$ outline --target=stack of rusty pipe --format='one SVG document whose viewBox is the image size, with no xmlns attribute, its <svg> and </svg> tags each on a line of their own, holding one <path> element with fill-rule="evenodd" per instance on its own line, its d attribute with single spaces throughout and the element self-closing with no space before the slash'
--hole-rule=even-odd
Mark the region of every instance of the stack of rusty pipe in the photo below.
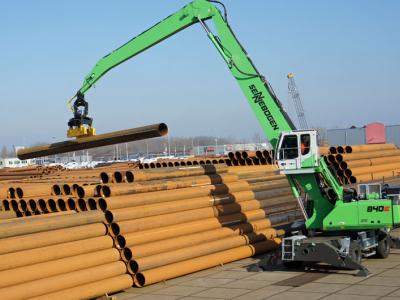
<svg viewBox="0 0 400 300">
<path fill-rule="evenodd" d="M 40 177 L 45 175 L 56 174 L 60 172 L 63 168 L 60 166 L 45 167 L 41 166 L 36 166 L 32 167 L 12 168 L 5 168 L 0 170 L 0 181 L 11 180 L 16 180 L 29 178 Z"/>
<path fill-rule="evenodd" d="M 146 169 L 163 168 L 185 166 L 212 165 L 225 164 L 229 166 L 238 166 L 261 165 L 269 165 L 272 163 L 273 157 L 272 151 L 268 150 L 260 150 L 256 151 L 243 151 L 229 152 L 227 157 L 207 156 L 200 156 L 191 158 L 181 159 L 162 159 L 149 163 L 140 163 L 136 166 L 140 169 Z"/>
<path fill-rule="evenodd" d="M 62 175 L 47 183 L 54 195 L 22 199 L 8 199 L 10 203 L 3 203 L 4 207 L 19 207 L 26 205 L 28 214 L 53 212 L 60 216 L 73 214 L 102 213 L 110 230 L 110 234 L 119 250 L 130 274 L 134 277 L 136 286 L 142 286 L 246 257 L 273 249 L 279 246 L 282 230 L 273 229 L 278 225 L 285 224 L 301 218 L 296 201 L 292 196 L 286 177 L 278 174 L 275 166 L 269 165 L 227 167 L 226 164 L 177 167 L 143 170 L 120 163 L 118 167 L 101 168 L 93 173 L 86 170 L 79 176 L 79 171 L 65 172 L 66 183 L 62 184 Z M 83 180 L 73 185 L 69 184 L 71 175 Z M 26 195 L 33 195 L 33 190 L 26 189 Z M 33 219 L 46 216 L 32 216 Z M 89 183 L 84 183 L 84 175 Z M 43 182 L 34 182 L 40 186 Z M 97 180 L 92 177 L 97 173 Z"/>
<path fill-rule="evenodd" d="M 274 249 L 279 246 L 282 231 L 272 228 L 278 224 L 287 223 L 300 218 L 297 203 L 293 197 L 286 179 L 277 174 L 274 166 L 231 167 L 206 165 L 204 166 L 180 167 L 173 170 L 136 170 L 127 176 L 126 172 L 121 174 L 103 174 L 102 181 L 113 180 L 120 183 L 105 184 L 100 191 L 102 197 L 87 200 L 88 209 L 98 208 L 105 212 L 106 220 L 124 259 L 127 263 L 129 273 L 135 276 L 135 285 L 139 287 L 175 277 L 248 256 Z"/>
<path fill-rule="evenodd" d="M 109 293 L 115 292 L 132 286 L 133 282 L 132 276 L 127 273 L 126 265 L 120 258 L 120 253 L 114 246 L 112 237 L 107 234 L 107 228 L 104 223 L 104 214 L 99 211 L 78 213 L 60 214 L 4 220 L 0 221 L 0 299 L 24 299 L 29 298 L 52 299 L 81 299 L 94 298 Z"/>
<path fill-rule="evenodd" d="M 352 184 L 369 182 L 374 181 L 384 181 L 388 179 L 400 176 L 400 151 L 394 144 L 372 144 L 370 145 L 339 146 L 330 148 L 330 154 L 326 157 L 326 161 L 331 165 L 340 181 L 344 184 Z"/>
</svg>

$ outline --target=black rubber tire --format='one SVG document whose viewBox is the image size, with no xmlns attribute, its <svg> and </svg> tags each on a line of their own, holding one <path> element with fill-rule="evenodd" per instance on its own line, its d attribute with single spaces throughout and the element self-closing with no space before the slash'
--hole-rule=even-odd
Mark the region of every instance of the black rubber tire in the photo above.
<svg viewBox="0 0 400 300">
<path fill-rule="evenodd" d="M 383 259 L 388 257 L 390 253 L 390 243 L 388 235 L 378 242 L 378 246 L 376 248 L 376 255 L 374 255 L 378 258 L 382 258 Z"/>
<path fill-rule="evenodd" d="M 356 262 L 356 263 L 361 264 L 362 257 L 362 253 L 360 245 L 356 242 L 351 242 L 349 252 L 349 256 L 352 257 L 350 258 Z"/>
</svg>

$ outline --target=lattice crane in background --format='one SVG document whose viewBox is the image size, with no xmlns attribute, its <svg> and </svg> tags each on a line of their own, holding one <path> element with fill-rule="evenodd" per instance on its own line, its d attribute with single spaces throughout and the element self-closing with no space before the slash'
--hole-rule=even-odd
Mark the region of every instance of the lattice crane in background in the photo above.
<svg viewBox="0 0 400 300">
<path fill-rule="evenodd" d="M 288 91 L 289 97 L 292 101 L 295 109 L 298 120 L 298 121 L 300 128 L 298 129 L 307 129 L 309 128 L 306 117 L 301 98 L 294 79 L 294 74 L 290 72 L 287 76 L 288 80 Z"/>
</svg>

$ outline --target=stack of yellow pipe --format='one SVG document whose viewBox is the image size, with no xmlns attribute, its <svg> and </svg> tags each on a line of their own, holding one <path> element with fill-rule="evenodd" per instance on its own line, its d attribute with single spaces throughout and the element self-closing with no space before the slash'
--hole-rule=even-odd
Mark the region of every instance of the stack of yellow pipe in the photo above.
<svg viewBox="0 0 400 300">
<path fill-rule="evenodd" d="M 107 228 L 104 223 L 104 213 L 97 211 L 92 211 L 78 214 L 74 213 L 49 215 L 0 221 L 0 299 L 22 299 L 38 297 L 42 299 L 71 299 L 92 298 L 130 287 L 133 282 L 131 276 L 126 273 L 126 264 L 120 260 L 119 251 L 113 247 L 113 240 L 107 233 Z"/>
<path fill-rule="evenodd" d="M 344 184 L 351 184 L 375 181 L 383 181 L 400 175 L 400 150 L 394 144 L 375 144 L 373 145 L 361 145 L 345 146 L 331 147 L 330 150 L 331 154 L 327 156 L 328 163 L 335 169 L 339 179 Z"/>
</svg>

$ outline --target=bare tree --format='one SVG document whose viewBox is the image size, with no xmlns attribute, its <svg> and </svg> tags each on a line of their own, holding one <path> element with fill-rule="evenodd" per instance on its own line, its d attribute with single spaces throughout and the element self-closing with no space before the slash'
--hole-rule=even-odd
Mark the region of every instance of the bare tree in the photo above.
<svg viewBox="0 0 400 300">
<path fill-rule="evenodd" d="M 3 158 L 3 159 L 8 157 L 8 150 L 6 146 L 2 146 L 0 156 L 1 154 L 1 158 Z"/>
</svg>

